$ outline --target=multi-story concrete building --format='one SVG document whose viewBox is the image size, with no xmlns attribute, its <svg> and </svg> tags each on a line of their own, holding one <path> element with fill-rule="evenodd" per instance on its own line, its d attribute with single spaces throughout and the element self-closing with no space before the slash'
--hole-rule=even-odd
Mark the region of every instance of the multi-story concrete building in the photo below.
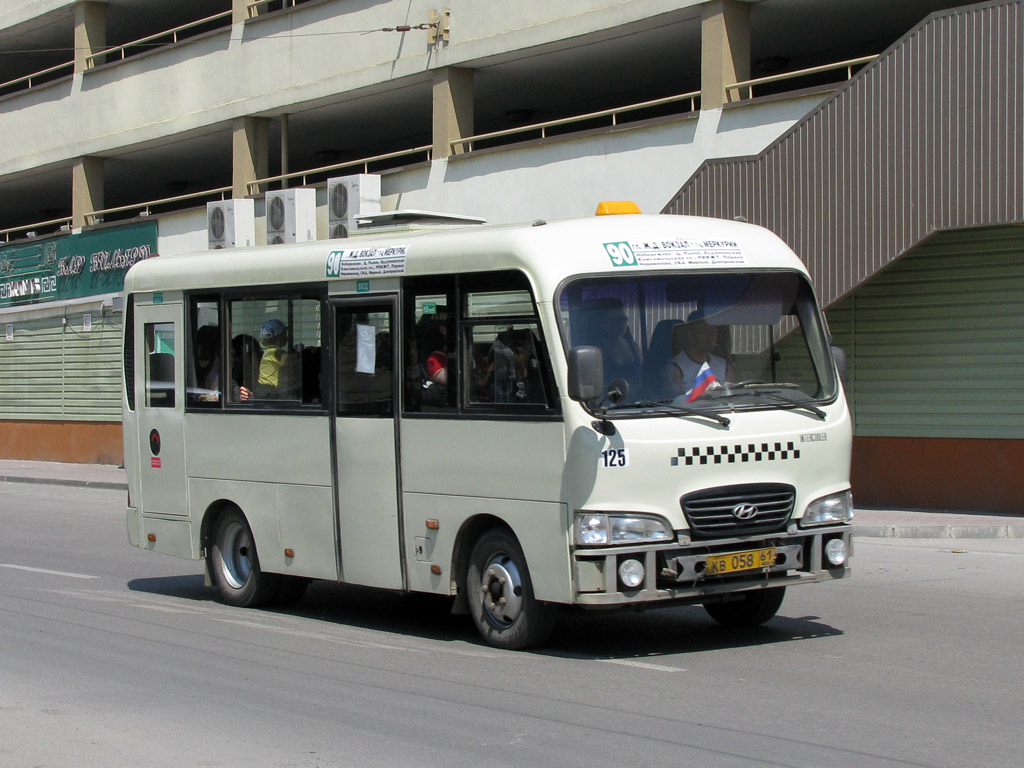
<svg viewBox="0 0 1024 768">
<path fill-rule="evenodd" d="M 1024 107 L 1022 2 L 1002 0 L 963 7 L 939 0 L 708 0 L 573 0 L 508 4 L 469 0 L 357 3 L 329 0 L 32 0 L 0 10 L 0 347 L 0 456 L 112 462 L 120 459 L 119 400 L 120 278 L 136 259 L 208 248 L 210 200 L 252 200 L 254 241 L 267 242 L 266 193 L 291 188 L 315 189 L 315 237 L 337 235 L 327 180 L 359 173 L 378 177 L 383 210 L 422 209 L 478 216 L 496 223 L 590 215 L 600 199 L 632 199 L 646 210 L 744 217 L 780 233 L 812 267 L 836 338 L 851 355 L 850 397 L 856 413 L 855 490 L 860 502 L 1011 510 L 1024 487 L 1014 469 L 1024 457 L 1024 234 Z"/>
</svg>

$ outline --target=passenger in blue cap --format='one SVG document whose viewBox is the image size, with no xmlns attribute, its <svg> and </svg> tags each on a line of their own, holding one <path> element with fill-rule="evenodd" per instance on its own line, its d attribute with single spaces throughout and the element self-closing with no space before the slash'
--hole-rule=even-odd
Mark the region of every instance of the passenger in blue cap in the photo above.
<svg viewBox="0 0 1024 768">
<path fill-rule="evenodd" d="M 259 341 L 263 349 L 263 353 L 259 368 L 256 392 L 256 399 L 289 399 L 293 394 L 298 400 L 298 383 L 296 379 L 296 359 L 288 352 L 288 330 L 286 325 L 276 317 L 263 323 L 261 328 Z"/>
</svg>

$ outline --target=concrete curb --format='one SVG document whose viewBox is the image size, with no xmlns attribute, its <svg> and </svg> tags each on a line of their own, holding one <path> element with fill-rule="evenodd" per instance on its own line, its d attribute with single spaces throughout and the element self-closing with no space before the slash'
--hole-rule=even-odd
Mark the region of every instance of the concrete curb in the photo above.
<svg viewBox="0 0 1024 768">
<path fill-rule="evenodd" d="M 127 482 L 85 480 L 77 479 L 64 479 L 40 477 L 12 476 L 0 475 L 0 482 L 38 484 L 36 485 L 53 485 L 69 487 L 78 487 L 113 490 L 122 490 L 127 491 L 128 487 Z"/>
<path fill-rule="evenodd" d="M 942 539 L 1009 539 L 1024 538 L 1024 525 L 1016 524 L 992 524 L 990 525 L 855 525 L 853 531 L 854 537 L 873 538 L 919 538 Z"/>
</svg>

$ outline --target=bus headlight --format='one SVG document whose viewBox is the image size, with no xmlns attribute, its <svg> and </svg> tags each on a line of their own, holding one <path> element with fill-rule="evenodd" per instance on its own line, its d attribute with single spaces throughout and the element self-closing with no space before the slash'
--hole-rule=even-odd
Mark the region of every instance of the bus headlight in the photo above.
<svg viewBox="0 0 1024 768">
<path fill-rule="evenodd" d="M 672 534 L 666 522 L 654 517 L 632 515 L 577 513 L 575 524 L 575 544 L 586 546 L 595 546 L 623 544 L 635 544 L 671 541 Z"/>
<path fill-rule="evenodd" d="M 841 493 L 824 497 L 813 502 L 808 506 L 800 522 L 801 527 L 826 525 L 850 522 L 853 518 L 853 510 L 852 495 L 849 490 Z"/>
</svg>

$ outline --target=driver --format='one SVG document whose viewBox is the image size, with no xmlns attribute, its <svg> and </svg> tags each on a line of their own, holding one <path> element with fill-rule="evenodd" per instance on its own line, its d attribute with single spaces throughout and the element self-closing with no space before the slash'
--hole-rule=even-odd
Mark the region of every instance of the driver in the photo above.
<svg viewBox="0 0 1024 768">
<path fill-rule="evenodd" d="M 711 380 L 709 385 L 715 382 L 721 383 L 731 379 L 732 372 L 728 363 L 724 358 L 714 353 L 718 340 L 718 330 L 701 318 L 690 320 L 684 327 L 682 348 L 663 369 L 663 378 L 668 389 L 678 395 L 685 394 L 689 396 L 697 380 L 705 366 L 709 368 Z M 708 377 L 702 375 L 702 381 Z"/>
</svg>

